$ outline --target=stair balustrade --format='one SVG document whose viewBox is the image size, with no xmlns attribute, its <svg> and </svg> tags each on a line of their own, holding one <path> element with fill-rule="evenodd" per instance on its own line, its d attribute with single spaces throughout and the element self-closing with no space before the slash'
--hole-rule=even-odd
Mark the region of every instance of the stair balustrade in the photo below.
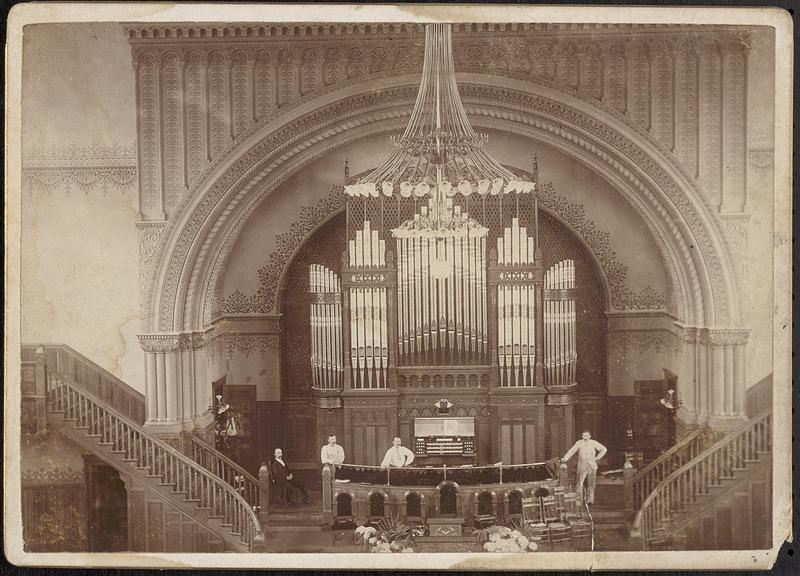
<svg viewBox="0 0 800 576">
<path fill-rule="evenodd" d="M 211 446 L 195 436 L 191 436 L 189 450 L 193 460 L 215 475 L 229 483 L 252 506 L 261 506 L 265 503 L 259 502 L 259 480 L 241 466 Z"/>
<path fill-rule="evenodd" d="M 250 503 L 226 481 L 164 442 L 150 435 L 140 426 L 76 384 L 67 376 L 50 373 L 47 382 L 47 395 L 50 411 L 64 412 L 64 418 L 74 420 L 76 427 L 84 430 L 87 435 L 99 439 L 99 443 L 110 447 L 111 451 L 122 455 L 124 460 L 147 474 L 162 485 L 172 486 L 174 492 L 185 494 L 185 500 L 195 503 L 198 508 L 208 510 L 209 518 L 215 518 L 252 551 L 262 550 L 264 538 L 259 520 Z"/>
<path fill-rule="evenodd" d="M 705 428 L 698 428 L 639 471 L 633 479 L 633 492 L 635 509 L 639 509 L 647 497 L 655 488 L 661 482 L 670 474 L 694 458 L 704 449 L 708 446 L 712 432 Z"/>
<path fill-rule="evenodd" d="M 772 441 L 772 412 L 770 408 L 752 419 L 737 431 L 729 434 L 666 477 L 645 499 L 634 521 L 632 532 L 633 538 L 640 538 L 644 549 L 648 548 L 670 524 L 672 518 L 715 488 L 722 485 L 724 480 L 734 478 L 735 471 L 745 469 L 747 462 L 757 462 L 761 453 L 771 453 Z"/>
</svg>

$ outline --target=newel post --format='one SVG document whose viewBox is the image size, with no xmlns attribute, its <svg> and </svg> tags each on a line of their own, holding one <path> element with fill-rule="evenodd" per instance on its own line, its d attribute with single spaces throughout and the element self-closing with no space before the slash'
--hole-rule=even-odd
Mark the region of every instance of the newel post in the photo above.
<svg viewBox="0 0 800 576">
<path fill-rule="evenodd" d="M 35 387 L 33 396 L 35 409 L 35 428 L 34 433 L 40 433 L 45 431 L 46 427 L 46 397 L 47 393 L 46 372 L 46 360 L 44 348 L 40 346 L 36 348 L 34 355 L 35 361 Z"/>
<path fill-rule="evenodd" d="M 322 517 L 324 522 L 329 525 L 333 523 L 333 512 L 332 508 L 333 504 L 332 496 L 333 484 L 333 478 L 334 474 L 330 463 L 326 463 L 322 469 Z"/>
<path fill-rule="evenodd" d="M 559 467 L 558 476 L 559 484 L 565 488 L 565 489 L 569 489 L 568 467 L 566 463 L 562 462 Z"/>
<path fill-rule="evenodd" d="M 268 468 L 266 463 L 262 463 L 258 473 L 259 485 L 259 520 L 263 529 L 265 529 L 268 523 L 269 507 L 269 475 Z"/>
<path fill-rule="evenodd" d="M 631 512 L 635 510 L 634 483 L 633 481 L 637 471 L 633 466 L 630 460 L 627 457 L 623 467 L 624 495 L 624 503 L 626 511 Z"/>
</svg>

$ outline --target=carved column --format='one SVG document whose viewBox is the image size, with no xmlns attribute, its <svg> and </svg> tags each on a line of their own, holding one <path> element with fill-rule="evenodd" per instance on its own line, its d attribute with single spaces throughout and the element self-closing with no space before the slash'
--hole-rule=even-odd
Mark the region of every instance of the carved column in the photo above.
<svg viewBox="0 0 800 576">
<path fill-rule="evenodd" d="M 162 190 L 161 157 L 161 123 L 160 84 L 160 64 L 153 52 L 134 52 L 136 87 L 137 123 L 139 191 L 139 209 L 142 220 L 165 220 Z"/>
<path fill-rule="evenodd" d="M 711 203 L 718 206 L 721 198 L 720 188 L 721 172 L 721 65 L 719 48 L 717 42 L 712 40 L 704 43 L 701 48 L 699 63 L 699 79 L 700 125 L 699 136 L 700 140 L 699 171 L 700 181 Z"/>
<path fill-rule="evenodd" d="M 187 333 L 185 334 L 152 334 L 139 336 L 140 343 L 145 353 L 146 374 L 145 385 L 146 421 L 144 425 L 154 433 L 172 437 L 183 431 L 207 426 L 210 419 L 208 408 L 211 402 L 210 384 L 206 382 L 205 357 L 202 333 Z"/>
<path fill-rule="evenodd" d="M 713 410 L 709 415 L 709 426 L 720 429 L 726 429 L 737 425 L 746 418 L 745 411 L 744 347 L 749 335 L 748 330 L 732 328 L 716 328 L 709 330 L 709 343 L 714 355 L 714 397 Z"/>
<path fill-rule="evenodd" d="M 722 93 L 723 117 L 723 194 L 721 200 L 720 211 L 724 213 L 739 213 L 745 211 L 745 156 L 746 112 L 745 108 L 746 96 L 746 56 L 744 46 L 737 39 L 723 44 L 722 73 L 724 89 Z"/>
</svg>

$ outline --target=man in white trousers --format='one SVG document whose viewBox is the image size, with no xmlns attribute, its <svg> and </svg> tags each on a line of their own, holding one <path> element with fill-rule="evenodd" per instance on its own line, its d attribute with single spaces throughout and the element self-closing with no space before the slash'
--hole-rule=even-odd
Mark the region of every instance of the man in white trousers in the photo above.
<svg viewBox="0 0 800 576">
<path fill-rule="evenodd" d="M 597 468 L 598 468 L 597 462 L 605 456 L 607 448 L 592 438 L 590 432 L 584 431 L 581 439 L 574 444 L 561 460 L 562 463 L 567 462 L 573 455 L 578 454 L 577 480 L 576 489 L 582 502 L 591 505 L 594 503 L 594 495 L 595 489 Z M 585 501 L 583 492 L 584 482 L 587 482 Z"/>
</svg>

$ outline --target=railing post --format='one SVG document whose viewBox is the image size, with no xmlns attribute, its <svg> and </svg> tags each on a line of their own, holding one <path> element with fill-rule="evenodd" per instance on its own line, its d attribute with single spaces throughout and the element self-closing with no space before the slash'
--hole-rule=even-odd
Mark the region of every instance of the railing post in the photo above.
<svg viewBox="0 0 800 576">
<path fill-rule="evenodd" d="M 259 485 L 259 497 L 258 501 L 259 511 L 258 516 L 263 530 L 267 526 L 269 511 L 269 475 L 267 463 L 262 463 L 258 473 Z"/>
<path fill-rule="evenodd" d="M 331 525 L 333 521 L 332 502 L 333 479 L 334 475 L 333 464 L 327 463 L 323 466 L 321 475 L 322 479 L 322 516 L 323 520 L 326 524 Z"/>
<path fill-rule="evenodd" d="M 35 417 L 36 419 L 34 433 L 38 434 L 44 432 L 46 428 L 46 390 L 47 386 L 46 379 L 45 354 L 44 348 L 40 346 L 36 348 L 34 355 L 35 359 L 35 382 L 34 395 Z"/>
<path fill-rule="evenodd" d="M 635 510 L 634 485 L 633 480 L 637 472 L 628 458 L 627 457 L 623 467 L 624 493 L 624 503 L 626 511 L 631 512 Z"/>
<path fill-rule="evenodd" d="M 566 489 L 570 488 L 569 487 L 568 476 L 568 469 L 566 463 L 562 462 L 559 467 L 558 475 L 559 483 L 562 486 Z"/>
</svg>

